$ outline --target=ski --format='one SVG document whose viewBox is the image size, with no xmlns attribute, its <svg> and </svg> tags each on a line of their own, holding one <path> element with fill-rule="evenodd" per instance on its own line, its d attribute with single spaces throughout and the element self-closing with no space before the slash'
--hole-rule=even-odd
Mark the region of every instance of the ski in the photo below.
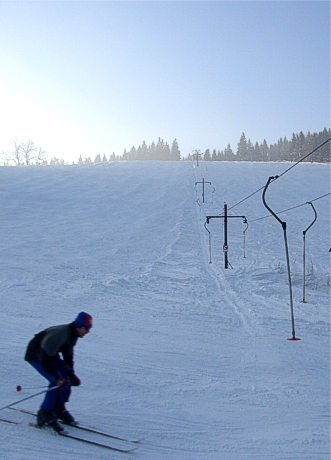
<svg viewBox="0 0 331 460">
<path fill-rule="evenodd" d="M 75 425 L 70 425 L 62 424 L 66 426 L 70 426 L 73 428 L 84 431 L 100 435 L 101 436 L 112 439 L 124 442 L 130 442 L 128 443 L 138 444 L 143 441 L 141 440 L 143 439 L 133 439 L 125 438 L 113 435 L 107 432 L 102 431 L 95 428 L 84 425 L 79 424 Z M 38 415 L 34 412 L 26 409 L 14 407 L 10 407 L 10 409 L 24 413 L 34 416 Z"/>
<path fill-rule="evenodd" d="M 92 445 L 105 448 L 109 450 L 110 450 L 123 453 L 130 453 L 136 450 L 136 447 L 127 449 L 119 448 L 95 441 L 91 440 L 78 436 L 70 434 L 64 431 L 59 433 L 60 435 L 61 436 L 72 439 Z"/>
<path fill-rule="evenodd" d="M 20 423 L 16 421 L 3 418 L 0 418 L 0 422 L 2 422 L 12 424 L 18 425 Z"/>
<path fill-rule="evenodd" d="M 72 434 L 69 433 L 65 431 L 57 432 L 53 431 L 60 436 L 68 438 L 83 443 L 95 446 L 113 451 L 121 453 L 130 453 L 136 450 L 137 449 L 136 447 L 127 449 L 125 448 L 120 448 L 112 446 L 108 444 L 103 443 L 82 437 Z M 44 428 L 43 427 L 39 427 L 37 424 L 33 423 L 29 423 L 29 426 L 40 429 Z M 52 429 L 51 427 L 48 428 Z"/>
<path fill-rule="evenodd" d="M 139 439 L 135 440 L 116 436 L 91 427 L 79 424 L 75 425 L 67 425 L 77 429 L 80 430 L 96 434 L 109 438 L 120 441 L 125 442 L 136 444 L 140 443 L 143 440 Z M 63 425 L 67 426 L 65 425 L 67 424 L 63 424 Z"/>
</svg>

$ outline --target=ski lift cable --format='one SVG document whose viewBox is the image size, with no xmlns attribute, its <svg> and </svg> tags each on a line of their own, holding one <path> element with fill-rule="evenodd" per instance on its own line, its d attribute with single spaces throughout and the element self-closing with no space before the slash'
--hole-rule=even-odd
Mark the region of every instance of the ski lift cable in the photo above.
<svg viewBox="0 0 331 460">
<path fill-rule="evenodd" d="M 306 202 L 281 211 L 275 214 L 277 214 L 277 215 L 282 213 L 290 211 L 303 206 L 310 203 L 310 202 L 314 202 L 327 196 L 331 194 L 331 192 L 330 192 L 323 195 L 312 200 L 310 200 Z M 250 223 L 257 221 L 267 218 L 272 216 L 270 214 L 262 217 L 251 220 L 250 219 Z"/>
<path fill-rule="evenodd" d="M 278 179 L 283 176 L 300 163 L 302 162 L 319 149 L 329 142 L 330 142 L 331 138 L 331 137 L 319 145 L 310 152 L 304 156 L 294 164 L 279 175 L 274 177 L 272 181 Z M 247 200 L 265 188 L 265 186 L 262 186 L 257 190 L 241 200 L 237 203 L 228 209 L 230 210 Z"/>
</svg>

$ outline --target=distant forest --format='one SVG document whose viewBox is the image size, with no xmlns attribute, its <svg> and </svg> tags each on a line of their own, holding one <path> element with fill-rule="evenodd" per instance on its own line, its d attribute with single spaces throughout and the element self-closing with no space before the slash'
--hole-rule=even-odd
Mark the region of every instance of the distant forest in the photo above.
<svg viewBox="0 0 331 460">
<path fill-rule="evenodd" d="M 89 163 L 101 163 L 126 160 L 126 161 L 133 160 L 155 160 L 172 161 L 176 161 L 181 159 L 181 155 L 178 144 L 176 138 L 172 143 L 171 147 L 163 139 L 159 138 L 157 143 L 153 143 L 148 146 L 144 140 L 142 145 L 137 148 L 133 146 L 130 151 L 124 150 L 123 156 L 118 156 L 114 153 L 110 155 L 109 159 L 107 159 L 106 155 L 97 155 L 93 162 L 90 157 L 84 160 L 81 155 L 79 158 L 78 164 Z"/>
<path fill-rule="evenodd" d="M 194 154 L 199 153 L 200 160 L 209 161 L 289 161 L 293 162 L 298 161 L 321 144 L 331 137 L 331 130 L 326 128 L 318 133 L 313 133 L 309 132 L 305 135 L 302 131 L 299 134 L 293 133 L 291 140 L 285 137 L 279 139 L 277 143 L 269 145 L 265 139 L 260 145 L 257 141 L 254 144 L 242 133 L 235 152 L 229 143 L 225 150 L 207 149 L 203 152 L 197 150 L 182 158 L 178 143 L 176 139 L 172 142 L 171 147 L 167 142 L 160 138 L 148 146 L 145 141 L 138 147 L 133 147 L 128 151 L 125 150 L 122 156 L 111 154 L 107 159 L 106 155 L 97 155 L 94 160 L 80 156 L 78 163 L 80 164 L 103 163 L 115 161 L 132 160 L 161 160 L 165 161 L 194 160 Z M 307 162 L 330 162 L 330 143 L 327 143 L 307 158 Z"/>
<path fill-rule="evenodd" d="M 235 153 L 229 144 L 224 150 L 219 151 L 207 149 L 200 157 L 206 161 L 289 161 L 293 162 L 298 161 L 321 144 L 331 137 L 331 130 L 326 128 L 318 133 L 312 133 L 308 132 L 306 136 L 302 131 L 298 134 L 293 133 L 291 140 L 289 140 L 285 137 L 279 139 L 277 143 L 268 145 L 265 139 L 261 145 L 257 141 L 254 145 L 249 138 L 248 141 L 244 132 L 241 136 Z M 327 143 L 307 158 L 307 162 L 330 162 L 330 143 Z M 192 155 L 188 157 L 191 159 Z"/>
<path fill-rule="evenodd" d="M 316 134 L 308 131 L 306 135 L 302 132 L 293 134 L 291 139 L 281 138 L 274 144 L 268 144 L 265 139 L 260 145 L 257 141 L 253 144 L 243 131 L 237 146 L 237 150 L 233 150 L 230 144 L 223 150 L 208 149 L 204 151 L 196 150 L 188 154 L 182 155 L 176 138 L 169 146 L 169 143 L 160 138 L 148 146 L 144 140 L 139 147 L 132 147 L 129 151 L 125 150 L 122 155 L 112 154 L 108 156 L 99 154 L 95 158 L 79 156 L 78 164 L 99 164 L 117 161 L 144 160 L 178 161 L 182 160 L 187 161 L 198 158 L 205 161 L 286 161 L 295 162 L 300 160 L 326 141 L 324 146 L 320 148 L 306 158 L 305 161 L 330 163 L 330 156 L 331 145 L 328 141 L 331 137 L 331 130 L 326 128 Z M 45 151 L 30 140 L 26 142 L 15 141 L 13 151 L 8 153 L 0 153 L 0 158 L 3 157 L 3 166 L 46 165 L 65 165 L 64 160 L 56 158 L 48 160 Z"/>
</svg>

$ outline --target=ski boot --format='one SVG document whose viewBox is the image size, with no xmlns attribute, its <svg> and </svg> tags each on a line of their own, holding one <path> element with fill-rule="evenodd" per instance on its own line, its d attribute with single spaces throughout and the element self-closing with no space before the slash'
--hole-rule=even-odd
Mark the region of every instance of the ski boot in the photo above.
<svg viewBox="0 0 331 460">
<path fill-rule="evenodd" d="M 60 433 L 65 430 L 61 426 L 57 421 L 52 411 L 49 411 L 41 408 L 38 412 L 37 415 L 37 426 L 39 427 L 48 426 L 58 433 Z"/>
<path fill-rule="evenodd" d="M 67 425 L 73 425 L 73 426 L 78 424 L 74 418 L 71 414 L 64 406 L 60 406 L 55 412 L 56 418 L 63 423 Z"/>
</svg>

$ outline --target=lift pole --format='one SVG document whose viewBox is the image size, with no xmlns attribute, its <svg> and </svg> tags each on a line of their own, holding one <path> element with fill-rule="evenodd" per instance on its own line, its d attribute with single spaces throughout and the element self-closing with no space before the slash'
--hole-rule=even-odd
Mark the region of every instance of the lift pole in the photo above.
<svg viewBox="0 0 331 460">
<path fill-rule="evenodd" d="M 207 181 L 206 182 L 204 178 L 201 180 L 203 181 L 195 182 L 195 187 L 198 184 L 202 184 L 202 200 L 204 204 L 205 202 L 205 184 L 210 184 L 211 186 L 211 182 Z"/>
<path fill-rule="evenodd" d="M 224 219 L 224 242 L 223 246 L 224 258 L 224 269 L 228 269 L 229 265 L 228 256 L 228 219 L 233 218 L 240 218 L 244 219 L 244 222 L 248 222 L 245 216 L 229 216 L 227 212 L 227 205 L 225 202 L 224 207 L 224 214 L 222 215 L 206 216 L 206 223 L 209 224 L 210 219 L 219 218 Z"/>
<path fill-rule="evenodd" d="M 198 150 L 194 150 L 193 153 L 193 160 L 196 159 L 196 165 L 198 168 L 199 164 L 199 158 L 201 155 L 200 151 Z"/>
<path fill-rule="evenodd" d="M 303 231 L 303 297 L 302 301 L 303 303 L 307 303 L 305 296 L 306 278 L 306 235 L 307 231 L 311 228 L 316 221 L 317 219 L 317 212 L 312 202 L 305 203 L 311 205 L 312 209 L 314 213 L 314 218 L 310 225 Z"/>
<path fill-rule="evenodd" d="M 246 258 L 246 240 L 245 235 L 246 237 L 246 232 L 248 229 L 248 223 L 246 217 L 243 222 L 245 225 L 246 223 L 246 227 L 243 232 L 244 242 L 244 256 L 242 257 Z"/>
<path fill-rule="evenodd" d="M 264 188 L 262 196 L 263 203 L 268 210 L 273 216 L 282 226 L 285 246 L 285 251 L 287 267 L 288 277 L 289 290 L 290 302 L 291 315 L 292 333 L 292 337 L 287 340 L 292 341 L 297 341 L 301 339 L 297 337 L 296 338 L 295 327 L 294 307 L 293 300 L 292 287 L 290 266 L 290 262 L 288 245 L 287 232 L 287 226 L 286 222 L 281 220 L 275 212 L 269 206 L 266 201 L 266 193 L 269 186 L 272 181 L 276 180 L 280 176 L 270 176 Z"/>
</svg>

